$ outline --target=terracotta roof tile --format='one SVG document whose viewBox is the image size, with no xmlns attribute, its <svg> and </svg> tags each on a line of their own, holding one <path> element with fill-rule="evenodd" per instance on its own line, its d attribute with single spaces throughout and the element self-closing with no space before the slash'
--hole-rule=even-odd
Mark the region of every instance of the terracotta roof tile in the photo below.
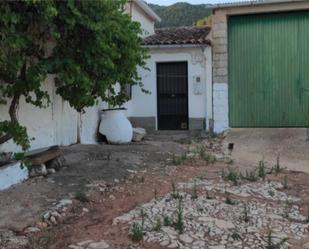
<svg viewBox="0 0 309 249">
<path fill-rule="evenodd" d="M 209 34 L 212 28 L 205 26 L 199 27 L 193 26 L 191 27 L 166 28 L 160 29 L 156 29 L 155 34 L 147 37 L 143 41 L 143 45 L 175 45 L 196 44 L 206 44 L 210 45 L 211 43 L 209 38 Z"/>
</svg>

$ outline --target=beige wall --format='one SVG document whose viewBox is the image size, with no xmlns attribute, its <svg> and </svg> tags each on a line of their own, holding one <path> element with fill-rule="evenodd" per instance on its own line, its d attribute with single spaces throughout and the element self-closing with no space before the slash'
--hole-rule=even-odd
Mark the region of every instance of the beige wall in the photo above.
<svg viewBox="0 0 309 249">
<path fill-rule="evenodd" d="M 309 9 L 309 1 L 296 1 L 288 3 L 261 4 L 252 6 L 243 6 L 235 7 L 219 8 L 214 11 L 212 32 L 213 36 L 213 81 L 216 83 L 228 83 L 228 64 L 227 43 L 228 39 L 227 35 L 228 27 L 227 20 L 228 22 L 228 16 L 233 15 L 247 14 L 264 13 L 270 12 L 293 11 L 300 10 Z"/>
<path fill-rule="evenodd" d="M 288 11 L 293 11 L 309 9 L 309 1 L 296 1 L 287 3 L 262 4 L 256 5 L 220 8 L 214 10 L 212 31 L 213 63 L 213 118 L 215 132 L 221 132 L 229 128 L 228 111 L 229 113 L 228 98 L 228 17 L 234 15 L 249 14 L 266 13 Z"/>
</svg>

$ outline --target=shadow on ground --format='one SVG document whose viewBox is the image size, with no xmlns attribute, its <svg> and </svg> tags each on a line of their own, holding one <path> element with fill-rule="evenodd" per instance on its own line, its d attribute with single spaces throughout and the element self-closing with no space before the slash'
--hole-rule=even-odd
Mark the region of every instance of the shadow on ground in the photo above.
<svg viewBox="0 0 309 249">
<path fill-rule="evenodd" d="M 126 178 L 134 171 L 138 171 L 149 168 L 160 167 L 166 166 L 166 161 L 173 154 L 182 154 L 185 150 L 185 144 L 190 142 L 194 134 L 186 132 L 164 132 L 152 134 L 146 137 L 145 141 L 128 145 L 109 145 L 105 144 L 95 145 L 75 145 L 62 148 L 66 162 L 65 167 L 60 171 L 45 178 L 35 178 L 4 191 L 0 192 L 1 207 L 0 216 L 0 230 L 5 229 L 9 229 L 15 231 L 19 231 L 37 221 L 48 207 L 57 201 L 64 198 L 73 198 L 77 192 L 87 190 L 87 185 L 99 180 L 109 182 L 117 181 Z"/>
</svg>

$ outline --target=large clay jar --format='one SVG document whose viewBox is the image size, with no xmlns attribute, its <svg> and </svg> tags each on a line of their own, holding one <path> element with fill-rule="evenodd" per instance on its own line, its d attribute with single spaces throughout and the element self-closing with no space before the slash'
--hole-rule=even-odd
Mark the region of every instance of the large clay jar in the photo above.
<svg viewBox="0 0 309 249">
<path fill-rule="evenodd" d="M 118 109 L 109 109 L 103 110 L 102 114 L 101 115 L 101 120 L 99 130 L 100 133 L 105 136 L 108 142 L 112 144 L 124 144 L 129 143 L 132 141 L 133 133 L 133 128 L 130 122 L 126 117 L 124 113 L 125 109 L 124 108 L 120 108 Z"/>
</svg>

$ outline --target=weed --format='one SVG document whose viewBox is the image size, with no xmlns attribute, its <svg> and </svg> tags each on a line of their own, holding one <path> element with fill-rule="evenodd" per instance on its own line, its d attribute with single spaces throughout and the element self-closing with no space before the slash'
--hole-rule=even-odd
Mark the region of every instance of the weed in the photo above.
<svg viewBox="0 0 309 249">
<path fill-rule="evenodd" d="M 233 165 L 234 163 L 234 159 L 230 158 L 227 158 L 225 163 L 229 165 Z"/>
<path fill-rule="evenodd" d="M 154 197 L 156 201 L 158 198 L 158 192 L 156 187 L 154 190 Z"/>
<path fill-rule="evenodd" d="M 287 238 L 280 239 L 280 241 L 279 242 L 275 242 L 274 239 L 273 234 L 272 236 L 272 232 L 270 229 L 267 235 L 265 243 L 266 241 L 266 244 L 265 249 L 279 249 L 283 247 L 284 245 L 289 239 Z M 278 240 L 277 238 L 276 241 Z"/>
<path fill-rule="evenodd" d="M 163 217 L 163 225 L 166 226 L 171 226 L 172 225 L 172 221 L 169 216 L 165 215 Z"/>
<path fill-rule="evenodd" d="M 194 182 L 191 195 L 191 199 L 193 199 L 193 200 L 198 198 L 197 189 L 196 181 L 194 181 Z"/>
<path fill-rule="evenodd" d="M 89 202 L 89 198 L 87 197 L 86 193 L 82 191 L 79 191 L 75 193 L 75 199 L 79 201 L 84 203 Z"/>
<path fill-rule="evenodd" d="M 142 208 L 140 211 L 140 216 L 142 220 L 141 227 L 142 225 L 142 230 L 143 230 L 145 222 L 145 220 L 147 217 L 147 213 L 145 213 L 145 212 Z"/>
<path fill-rule="evenodd" d="M 249 210 L 247 204 L 244 204 L 243 217 L 244 222 L 248 223 L 250 221 L 249 214 Z"/>
<path fill-rule="evenodd" d="M 209 200 L 213 199 L 212 195 L 211 197 L 208 190 L 206 190 L 206 199 L 210 199 Z"/>
<path fill-rule="evenodd" d="M 284 209 L 283 217 L 287 219 L 289 218 L 289 215 L 291 207 L 291 204 L 287 199 Z"/>
<path fill-rule="evenodd" d="M 206 150 L 204 146 L 201 146 L 198 150 L 199 157 L 203 159 L 205 158 L 206 154 Z"/>
<path fill-rule="evenodd" d="M 233 185 L 238 185 L 238 183 L 240 176 L 239 178 L 239 173 L 234 169 L 230 167 L 229 166 L 227 171 L 226 173 L 224 169 L 222 172 L 222 176 L 224 180 L 228 180 L 233 182 L 235 184 Z"/>
<path fill-rule="evenodd" d="M 229 205 L 235 205 L 235 202 L 230 198 L 230 194 L 226 192 L 226 196 L 225 203 Z"/>
<path fill-rule="evenodd" d="M 138 242 L 142 240 L 143 238 L 143 229 L 142 225 L 138 224 L 140 223 L 135 223 L 132 225 L 131 234 L 131 238 L 133 242 Z"/>
<path fill-rule="evenodd" d="M 180 199 L 178 203 L 178 206 L 176 212 L 176 221 L 174 225 L 175 225 L 175 229 L 180 233 L 178 234 L 182 234 L 184 231 L 184 222 L 183 213 L 182 200 Z"/>
<path fill-rule="evenodd" d="M 238 241 L 242 240 L 241 236 L 240 235 L 240 234 L 235 231 L 234 231 L 231 236 L 233 240 Z"/>
<path fill-rule="evenodd" d="M 265 181 L 266 173 L 267 175 L 266 171 L 266 167 L 264 159 L 260 161 L 259 160 L 258 169 L 258 177 L 262 178 L 263 180 L 264 181 Z"/>
<path fill-rule="evenodd" d="M 280 155 L 278 155 L 276 161 L 276 163 L 273 167 L 271 171 L 272 172 L 274 172 L 276 176 L 281 173 L 284 169 L 281 167 L 280 162 Z"/>
<path fill-rule="evenodd" d="M 50 247 L 51 241 L 52 243 L 53 236 L 50 231 L 46 230 L 44 230 L 41 236 L 37 238 L 32 238 L 30 237 L 28 241 L 28 245 L 27 245 L 29 249 L 39 249 L 37 248 L 45 249 L 49 249 Z"/>
<path fill-rule="evenodd" d="M 160 231 L 162 227 L 162 223 L 160 218 L 158 217 L 155 222 L 155 224 L 153 228 L 154 231 L 159 232 Z"/>
<path fill-rule="evenodd" d="M 174 154 L 172 156 L 171 164 L 176 166 L 181 165 L 187 160 L 187 155 L 188 154 L 184 153 L 180 156 L 178 156 Z"/>
<path fill-rule="evenodd" d="M 182 197 L 179 193 L 178 188 L 177 190 L 175 182 L 172 182 L 172 194 L 171 195 L 173 199 L 181 199 Z"/>
<path fill-rule="evenodd" d="M 275 195 L 275 194 L 274 190 L 270 190 L 272 189 L 268 190 L 268 192 L 269 196 L 274 197 Z"/>
<path fill-rule="evenodd" d="M 246 180 L 252 182 L 256 182 L 258 179 L 258 177 L 256 173 L 256 170 L 252 170 L 250 171 L 246 170 L 246 174 L 245 177 L 242 177 Z"/>
<path fill-rule="evenodd" d="M 288 189 L 289 185 L 288 187 L 288 177 L 289 176 L 285 175 L 283 181 L 283 187 L 284 189 Z"/>
</svg>

